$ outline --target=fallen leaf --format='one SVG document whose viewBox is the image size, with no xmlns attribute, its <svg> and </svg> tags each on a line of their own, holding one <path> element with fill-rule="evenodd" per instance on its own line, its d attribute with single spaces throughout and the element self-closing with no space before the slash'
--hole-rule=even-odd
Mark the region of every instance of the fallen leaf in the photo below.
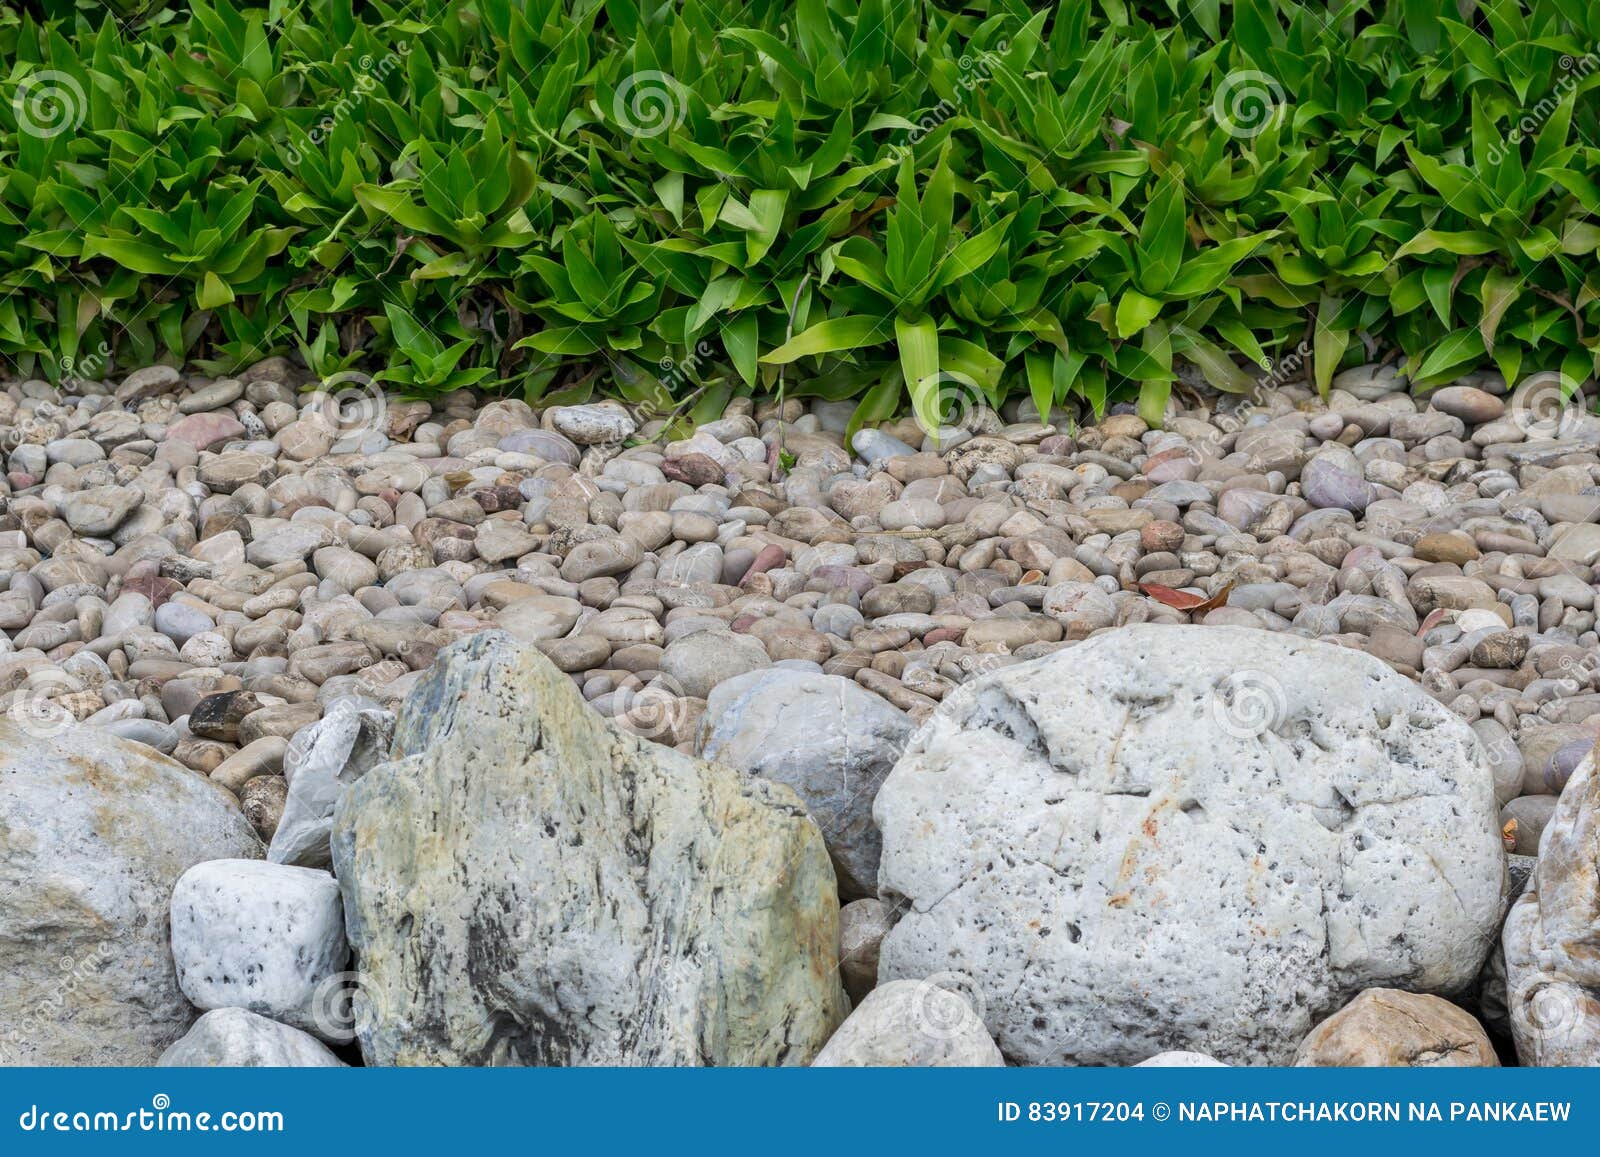
<svg viewBox="0 0 1600 1157">
<path fill-rule="evenodd" d="M 1506 821 L 1502 829 L 1502 839 L 1506 852 L 1514 852 L 1517 844 L 1518 821 L 1514 818 Z"/>
<path fill-rule="evenodd" d="M 1224 604 L 1233 587 L 1232 582 L 1224 584 L 1216 593 L 1208 597 L 1194 594 L 1185 591 L 1154 583 L 1137 583 L 1140 592 L 1170 607 L 1192 613 L 1204 613 Z"/>
<path fill-rule="evenodd" d="M 1423 637 L 1449 613 L 1443 608 L 1434 608 L 1422 621 L 1417 631 L 1417 637 Z"/>
</svg>

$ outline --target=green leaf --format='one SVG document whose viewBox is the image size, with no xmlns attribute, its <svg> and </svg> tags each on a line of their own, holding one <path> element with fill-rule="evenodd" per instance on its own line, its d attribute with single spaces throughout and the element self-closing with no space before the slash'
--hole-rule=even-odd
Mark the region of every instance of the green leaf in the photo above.
<svg viewBox="0 0 1600 1157">
<path fill-rule="evenodd" d="M 1333 327 L 1343 301 L 1325 294 L 1321 300 L 1317 313 L 1313 336 L 1313 363 L 1315 383 L 1320 395 L 1326 397 L 1331 383 L 1351 339 L 1352 331 Z"/>
<path fill-rule="evenodd" d="M 1395 252 L 1395 259 L 1442 250 L 1459 255 L 1474 255 L 1495 252 L 1499 247 L 1499 241 L 1493 234 L 1478 231 L 1451 232 L 1428 229 L 1418 233 Z"/>
<path fill-rule="evenodd" d="M 1484 343 L 1479 331 L 1475 328 L 1453 331 L 1432 347 L 1413 376 L 1417 383 L 1424 386 L 1443 380 L 1456 371 L 1476 366 L 1486 353 Z"/>
<path fill-rule="evenodd" d="M 235 295 L 229 285 L 212 272 L 208 271 L 204 276 L 197 290 L 197 304 L 203 309 L 214 309 L 232 303 L 235 299 Z"/>
<path fill-rule="evenodd" d="M 748 262 L 753 265 L 759 262 L 766 254 L 778 236 L 782 223 L 788 195 L 786 191 L 758 189 L 750 195 L 750 212 L 756 224 L 746 242 Z"/>
<path fill-rule="evenodd" d="M 1509 306 L 1520 296 L 1523 283 L 1520 279 L 1497 268 L 1492 267 L 1486 270 L 1480 289 L 1480 299 L 1483 309 L 1479 322 L 1479 332 L 1486 351 L 1491 355 L 1495 354 L 1497 329 Z"/>
<path fill-rule="evenodd" d="M 98 256 L 108 257 L 128 269 L 141 274 L 170 276 L 181 272 L 183 267 L 170 259 L 159 249 L 144 243 L 117 238 L 91 236 L 84 239 L 83 254 L 86 259 Z"/>
<path fill-rule="evenodd" d="M 944 288 L 952 285 L 980 269 L 992 259 L 1005 241 L 1008 229 L 1016 214 L 1010 214 L 993 226 L 961 242 L 945 259 L 938 269 L 936 288 Z"/>
<path fill-rule="evenodd" d="M 1025 356 L 1025 367 L 1031 398 L 1041 421 L 1048 421 L 1054 405 L 1055 391 L 1052 370 L 1052 359 L 1043 353 L 1028 352 Z"/>
<path fill-rule="evenodd" d="M 1153 321 L 1161 310 L 1162 302 L 1132 289 L 1127 289 L 1117 304 L 1116 317 L 1116 336 L 1124 339 L 1133 336 L 1141 331 Z"/>
<path fill-rule="evenodd" d="M 909 321 L 896 317 L 895 330 L 901 369 L 917 417 L 924 430 L 937 431 L 942 423 L 940 390 L 942 378 L 939 357 L 939 339 L 936 324 L 928 317 Z"/>
<path fill-rule="evenodd" d="M 1160 428 L 1164 423 L 1165 409 L 1171 393 L 1172 381 L 1169 377 L 1156 380 L 1145 380 L 1140 386 L 1137 407 L 1139 416 L 1152 428 Z"/>
<path fill-rule="evenodd" d="M 893 329 L 888 317 L 848 316 L 820 322 L 760 358 L 763 364 L 781 365 L 790 363 L 801 357 L 852 350 L 882 344 L 888 341 Z"/>
<path fill-rule="evenodd" d="M 1158 182 L 1156 191 L 1145 211 L 1145 218 L 1140 230 L 1138 246 L 1139 262 L 1139 288 L 1148 294 L 1159 294 L 1171 284 L 1182 264 L 1185 240 L 1185 207 L 1182 186 L 1170 172 Z"/>
<path fill-rule="evenodd" d="M 1200 253 L 1182 265 L 1181 270 L 1167 288 L 1167 295 L 1175 297 L 1202 297 L 1216 290 L 1226 281 L 1236 267 L 1265 241 L 1269 234 L 1232 239 Z"/>
<path fill-rule="evenodd" d="M 758 368 L 759 316 L 751 310 L 732 319 L 723 325 L 721 333 L 724 346 L 735 368 L 747 385 L 754 387 L 757 381 Z"/>
</svg>

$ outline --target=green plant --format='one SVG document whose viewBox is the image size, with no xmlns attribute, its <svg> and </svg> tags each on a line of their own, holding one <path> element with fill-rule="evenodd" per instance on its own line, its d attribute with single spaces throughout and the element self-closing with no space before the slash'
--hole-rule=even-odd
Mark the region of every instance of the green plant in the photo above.
<svg viewBox="0 0 1600 1157">
<path fill-rule="evenodd" d="M 860 399 L 856 422 L 889 417 L 906 399 L 929 429 L 941 422 L 951 384 L 994 405 L 1025 389 L 1037 408 L 1131 397 L 1157 421 L 1185 361 L 1220 390 L 1249 390 L 1269 358 L 1304 342 L 1318 387 L 1378 345 L 1400 350 L 1424 387 L 1492 360 L 1509 380 L 1551 369 L 1579 382 L 1600 360 L 1600 144 L 1600 11 L 1584 0 L 1198 0 L 1060 0 L 1042 12 L 1022 0 L 773 0 L 645 5 L 632 0 L 452 0 L 424 12 L 391 0 L 153 5 L 123 27 L 88 1 L 48 5 L 49 20 L 0 7 L 0 353 L 17 373 L 68 374 L 90 348 L 119 361 L 196 359 L 220 373 L 293 349 L 320 375 L 370 363 L 379 378 L 421 395 L 475 385 L 521 391 L 529 400 L 607 390 L 662 410 L 713 409 L 733 393 L 770 390 Z"/>
</svg>

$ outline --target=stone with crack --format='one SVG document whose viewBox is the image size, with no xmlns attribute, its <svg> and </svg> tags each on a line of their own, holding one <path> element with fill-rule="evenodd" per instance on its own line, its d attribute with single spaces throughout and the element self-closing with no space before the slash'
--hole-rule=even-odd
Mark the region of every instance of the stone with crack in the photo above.
<svg viewBox="0 0 1600 1157">
<path fill-rule="evenodd" d="M 1384 988 L 1368 989 L 1316 1027 L 1301 1044 L 1295 1059 L 1296 1067 L 1498 1067 L 1499 1061 L 1482 1025 L 1466 1011 L 1439 997 Z"/>
<path fill-rule="evenodd" d="M 1123 628 L 1043 659 L 1002 669 L 953 692 L 917 734 L 878 794 L 875 813 L 884 841 L 879 894 L 909 908 L 881 945 L 880 982 L 953 970 L 967 973 L 984 998 L 988 1026 L 1008 1060 L 1034 1064 L 1132 1064 L 1165 1049 L 1201 1050 L 1229 1063 L 1287 1064 L 1314 1021 L 1374 985 L 1448 994 L 1470 985 L 1499 930 L 1506 875 L 1489 768 L 1467 724 L 1371 656 L 1326 644 L 1247 628 L 1140 625 Z"/>
<path fill-rule="evenodd" d="M 677 752 L 622 731 L 589 709 L 574 685 L 537 651 L 502 632 L 486 630 L 444 651 L 399 711 L 391 761 L 377 765 L 349 789 L 336 809 L 332 851 L 359 973 L 354 1020 L 364 1058 L 378 1065 L 802 1065 L 810 1062 L 844 1017 L 847 1004 L 837 975 L 838 904 L 835 879 L 820 832 L 789 788 Z"/>
</svg>

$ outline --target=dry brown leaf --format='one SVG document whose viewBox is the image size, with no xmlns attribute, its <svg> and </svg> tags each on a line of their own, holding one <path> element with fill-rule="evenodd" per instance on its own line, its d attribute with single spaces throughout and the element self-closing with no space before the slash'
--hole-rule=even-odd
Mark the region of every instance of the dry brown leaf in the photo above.
<svg viewBox="0 0 1600 1157">
<path fill-rule="evenodd" d="M 1226 583 L 1213 595 L 1206 597 L 1155 583 L 1139 583 L 1138 588 L 1140 592 L 1170 607 L 1193 614 L 1206 612 L 1224 604 L 1233 587 L 1233 583 Z"/>
<path fill-rule="evenodd" d="M 1506 821 L 1502 829 L 1502 839 L 1506 852 L 1514 852 L 1517 842 L 1518 821 L 1514 818 Z"/>
</svg>

